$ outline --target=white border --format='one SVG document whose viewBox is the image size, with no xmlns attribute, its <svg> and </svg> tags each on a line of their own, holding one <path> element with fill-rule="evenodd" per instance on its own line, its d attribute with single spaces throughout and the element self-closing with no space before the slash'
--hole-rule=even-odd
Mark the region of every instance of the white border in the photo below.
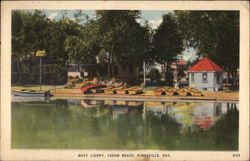
<svg viewBox="0 0 250 161">
<path fill-rule="evenodd" d="M 86 1 L 82 2 L 78 1 L 21 1 L 4 1 L 1 5 L 1 43 L 1 95 L 1 156 L 0 160 L 84 160 L 118 160 L 117 158 L 78 158 L 78 154 L 87 153 L 101 153 L 105 154 L 112 153 L 118 153 L 125 152 L 121 150 L 111 151 L 75 150 L 13 150 L 10 148 L 11 120 L 10 100 L 11 96 L 10 92 L 11 60 L 11 9 L 63 9 L 67 10 L 82 9 L 90 10 L 105 9 L 129 9 L 152 10 L 240 10 L 240 104 L 239 102 L 240 120 L 239 151 L 234 152 L 230 151 L 219 152 L 217 151 L 163 151 L 149 150 L 145 151 L 141 150 L 137 151 L 125 151 L 127 152 L 135 154 L 147 152 L 148 153 L 157 153 L 162 154 L 167 153 L 172 156 L 168 158 L 150 158 L 150 160 L 209 160 L 249 160 L 249 80 L 249 2 L 237 1 L 154 1 L 111 1 Z M 146 160 L 148 158 L 119 158 L 119 160 Z M 240 154 L 240 157 L 232 157 L 234 154 Z"/>
</svg>

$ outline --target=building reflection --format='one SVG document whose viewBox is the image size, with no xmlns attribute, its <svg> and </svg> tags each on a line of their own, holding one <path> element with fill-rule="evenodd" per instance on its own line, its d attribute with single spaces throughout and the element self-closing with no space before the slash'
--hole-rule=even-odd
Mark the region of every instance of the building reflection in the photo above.
<svg viewBox="0 0 250 161">
<path fill-rule="evenodd" d="M 193 131 L 197 129 L 204 130 L 208 130 L 211 126 L 215 124 L 216 122 L 221 116 L 226 114 L 228 110 L 232 105 L 230 103 L 212 102 L 195 102 L 197 103 L 191 102 L 169 102 L 139 101 L 110 100 L 68 100 L 68 104 L 71 105 L 80 106 L 85 109 L 94 108 L 96 113 L 99 113 L 95 116 L 100 116 L 99 114 L 101 110 L 108 107 L 109 111 L 104 113 L 109 114 L 112 120 L 116 120 L 123 116 L 131 115 L 135 112 L 141 114 L 144 121 L 147 119 L 148 113 L 153 114 L 154 117 L 159 118 L 164 117 L 162 116 L 167 115 L 175 120 L 181 125 L 182 132 L 186 134 L 189 130 Z"/>
<path fill-rule="evenodd" d="M 198 103 L 184 102 L 177 102 L 179 103 L 173 102 L 145 102 L 144 105 L 145 110 L 144 111 L 144 115 L 149 111 L 154 112 L 155 116 L 159 117 L 162 115 L 167 114 L 181 124 L 184 131 L 188 128 L 192 130 L 193 130 L 198 127 L 200 129 L 204 130 L 208 130 L 221 116 L 226 114 L 228 110 L 229 103 L 213 102 Z"/>
</svg>

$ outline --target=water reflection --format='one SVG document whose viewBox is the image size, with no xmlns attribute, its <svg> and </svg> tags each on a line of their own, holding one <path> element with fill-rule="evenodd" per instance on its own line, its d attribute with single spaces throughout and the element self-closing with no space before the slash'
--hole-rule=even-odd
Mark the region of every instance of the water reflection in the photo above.
<svg viewBox="0 0 250 161">
<path fill-rule="evenodd" d="M 110 100 L 55 100 L 47 102 L 42 101 L 34 102 L 12 102 L 12 148 L 44 148 L 97 149 L 154 149 L 177 150 L 238 150 L 238 123 L 239 119 L 238 112 L 238 104 L 234 103 L 204 102 L 199 103 L 187 102 L 145 102 Z"/>
</svg>

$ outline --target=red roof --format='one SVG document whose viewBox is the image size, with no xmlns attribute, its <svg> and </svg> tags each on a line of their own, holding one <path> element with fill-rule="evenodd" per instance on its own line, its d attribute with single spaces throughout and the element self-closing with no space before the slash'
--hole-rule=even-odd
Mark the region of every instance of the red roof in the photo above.
<svg viewBox="0 0 250 161">
<path fill-rule="evenodd" d="M 189 72 L 196 71 L 224 71 L 223 69 L 216 64 L 210 59 L 206 57 L 205 57 L 202 59 L 188 70 Z"/>
</svg>

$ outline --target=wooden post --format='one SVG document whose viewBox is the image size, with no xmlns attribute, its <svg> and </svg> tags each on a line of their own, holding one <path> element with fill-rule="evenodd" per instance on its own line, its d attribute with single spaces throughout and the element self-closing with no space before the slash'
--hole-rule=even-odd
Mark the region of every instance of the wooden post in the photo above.
<svg viewBox="0 0 250 161">
<path fill-rule="evenodd" d="M 41 84 L 42 80 L 41 79 L 41 73 L 42 75 L 41 70 L 41 68 L 42 60 L 40 56 L 40 82 L 39 80 L 40 86 L 40 92 L 41 90 Z"/>
<path fill-rule="evenodd" d="M 146 65 L 144 60 L 143 64 L 143 68 L 144 72 L 143 70 L 144 78 L 144 87 L 146 87 Z"/>
<path fill-rule="evenodd" d="M 40 51 L 38 50 L 35 55 L 39 57 L 40 59 L 40 73 L 39 71 L 40 79 L 39 77 L 40 91 L 41 91 L 42 77 L 42 68 L 41 70 L 42 66 L 41 68 L 42 64 L 42 57 L 45 56 L 46 56 L 46 51 L 44 50 Z"/>
</svg>

